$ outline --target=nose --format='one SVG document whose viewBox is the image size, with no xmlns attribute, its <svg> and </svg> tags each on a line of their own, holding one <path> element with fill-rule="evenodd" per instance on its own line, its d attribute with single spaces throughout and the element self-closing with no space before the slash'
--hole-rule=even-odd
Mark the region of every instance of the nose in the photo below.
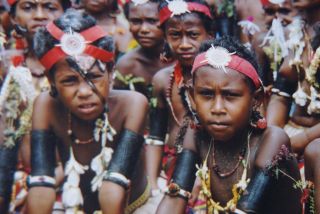
<svg viewBox="0 0 320 214">
<path fill-rule="evenodd" d="M 221 96 L 216 96 L 214 100 L 212 102 L 211 110 L 211 114 L 220 115 L 225 113 L 225 108 L 224 101 Z"/>
<path fill-rule="evenodd" d="M 82 81 L 79 85 L 78 93 L 78 97 L 82 99 L 88 98 L 89 97 L 94 93 L 92 88 L 84 81 Z"/>
<path fill-rule="evenodd" d="M 186 37 L 188 36 L 183 36 L 180 44 L 180 49 L 185 50 L 192 48 L 192 45 L 190 43 L 188 38 Z"/>
<path fill-rule="evenodd" d="M 47 17 L 41 5 L 37 5 L 37 6 L 34 16 L 35 19 L 40 20 L 46 19 Z"/>
<path fill-rule="evenodd" d="M 147 23 L 146 22 L 142 22 L 141 29 L 140 27 L 140 32 L 143 34 L 148 34 L 149 32 L 149 27 Z"/>
</svg>

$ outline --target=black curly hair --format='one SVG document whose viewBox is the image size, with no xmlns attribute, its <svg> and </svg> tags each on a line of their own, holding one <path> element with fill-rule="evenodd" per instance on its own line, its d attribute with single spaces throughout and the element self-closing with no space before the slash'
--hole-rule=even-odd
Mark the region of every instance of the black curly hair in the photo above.
<svg viewBox="0 0 320 214">
<path fill-rule="evenodd" d="M 199 12 L 193 11 L 191 12 L 199 15 L 199 17 L 203 22 L 203 24 L 206 30 L 209 34 L 212 34 L 214 31 L 216 26 L 214 20 L 210 18 L 204 14 Z M 214 13 L 206 1 L 202 0 L 183 0 L 186 2 L 192 2 L 201 4 L 207 6 L 210 10 L 212 16 L 212 18 Z M 168 2 L 165 0 L 161 0 L 159 6 L 159 11 L 163 8 L 167 6 L 168 6 Z M 177 15 L 174 17 L 178 17 L 182 19 L 189 13 L 186 13 L 181 15 Z M 166 21 L 161 25 L 164 31 L 165 31 L 167 21 Z"/>
<path fill-rule="evenodd" d="M 76 32 L 80 32 L 93 26 L 96 25 L 96 20 L 91 16 L 84 12 L 79 11 L 71 8 L 66 11 L 63 15 L 54 21 L 54 24 L 63 31 L 67 32 L 71 29 Z M 33 48 L 35 53 L 38 58 L 41 58 L 57 44 L 61 43 L 53 37 L 45 28 L 40 28 L 37 32 L 34 37 L 33 44 Z M 114 43 L 112 37 L 106 36 L 92 43 L 92 45 L 96 46 L 107 51 L 112 52 L 114 51 Z M 107 64 L 108 71 L 110 71 L 113 65 L 113 61 Z M 49 75 L 53 74 L 55 70 L 55 65 L 49 70 Z"/>
<path fill-rule="evenodd" d="M 123 11 L 126 18 L 129 19 L 129 9 L 131 4 L 132 4 L 134 3 L 130 0 L 131 1 L 126 2 L 123 7 Z M 148 0 L 148 2 L 159 3 L 160 3 L 160 0 Z"/>
<path fill-rule="evenodd" d="M 261 78 L 261 73 L 260 68 L 257 62 L 257 60 L 255 54 L 243 45 L 242 46 L 241 42 L 234 38 L 229 36 L 224 36 L 222 37 L 217 39 L 211 40 L 206 41 L 202 43 L 199 49 L 199 54 L 205 52 L 213 46 L 218 47 L 222 47 L 226 49 L 231 53 L 235 52 L 238 56 L 246 60 L 255 68 L 258 73 L 258 74 Z M 246 80 L 252 92 L 256 90 L 255 86 L 253 82 L 250 78 L 246 76 Z M 194 77 L 193 80 L 194 82 Z"/>
</svg>

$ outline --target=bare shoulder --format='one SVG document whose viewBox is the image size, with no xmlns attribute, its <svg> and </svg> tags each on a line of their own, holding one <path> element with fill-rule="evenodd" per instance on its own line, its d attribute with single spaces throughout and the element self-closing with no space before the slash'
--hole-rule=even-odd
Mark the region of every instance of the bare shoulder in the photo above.
<svg viewBox="0 0 320 214">
<path fill-rule="evenodd" d="M 272 145 L 272 147 L 280 149 L 281 146 L 283 145 L 290 146 L 290 139 L 286 133 L 282 128 L 275 126 L 268 126 L 268 128 L 263 132 L 261 140 L 262 145 L 265 144 L 269 146 L 270 145 Z"/>
<path fill-rule="evenodd" d="M 166 88 L 167 85 L 170 79 L 170 76 L 174 68 L 174 66 L 172 65 L 167 67 L 166 67 L 158 71 L 154 76 L 152 80 L 152 83 L 154 87 L 159 89 L 160 88 Z"/>
<path fill-rule="evenodd" d="M 117 70 L 122 74 L 129 74 L 133 72 L 136 65 L 137 59 L 136 61 L 137 55 L 137 49 L 134 49 L 128 52 L 120 58 L 116 65 L 116 70 Z"/>
<path fill-rule="evenodd" d="M 125 106 L 123 107 L 132 109 L 137 107 L 134 106 L 139 106 L 136 108 L 140 108 L 148 105 L 148 102 L 146 97 L 140 93 L 138 92 L 126 90 L 111 90 L 110 93 L 108 100 L 113 103 L 114 103 L 115 107 Z"/>
<path fill-rule="evenodd" d="M 32 119 L 33 129 L 46 129 L 50 128 L 52 121 L 52 120 L 55 116 L 56 110 L 57 109 L 59 104 L 58 101 L 49 95 L 49 92 L 43 92 L 35 99 L 33 107 L 33 114 Z"/>
</svg>

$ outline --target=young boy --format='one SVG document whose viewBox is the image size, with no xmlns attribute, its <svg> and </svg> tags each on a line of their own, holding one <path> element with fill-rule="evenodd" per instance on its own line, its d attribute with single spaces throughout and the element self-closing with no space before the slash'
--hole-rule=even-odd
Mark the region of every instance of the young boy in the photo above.
<svg viewBox="0 0 320 214">
<path fill-rule="evenodd" d="M 124 13 L 129 22 L 131 33 L 140 46 L 124 55 L 117 63 L 114 85 L 115 88 L 122 88 L 135 90 L 150 98 L 152 77 L 154 76 L 157 71 L 169 65 L 169 63 L 163 62 L 160 59 L 160 55 L 163 51 L 164 39 L 164 35 L 162 30 L 160 27 L 159 16 L 158 11 L 159 1 L 154 0 L 144 1 L 133 0 L 128 2 L 124 6 Z"/>
<path fill-rule="evenodd" d="M 148 108 L 146 99 L 141 95 L 134 92 L 110 90 L 109 82 L 112 75 L 114 51 L 113 40 L 97 25 L 93 17 L 75 10 L 70 10 L 35 35 L 34 48 L 38 57 L 46 69 L 46 75 L 49 79 L 51 86 L 51 94 L 43 93 L 35 100 L 31 141 L 31 165 L 32 169 L 29 181 L 28 213 L 51 213 L 52 205 L 55 198 L 55 179 L 54 181 L 55 149 L 58 148 L 66 177 L 63 187 L 62 199 L 66 212 L 83 211 L 89 214 L 101 209 L 102 213 L 131 213 L 147 201 L 149 196 L 150 190 L 144 171 L 143 155 L 140 151 L 144 140 L 143 135 L 145 116 Z"/>
<path fill-rule="evenodd" d="M 146 141 L 147 155 L 147 171 L 150 178 L 153 190 L 159 188 L 156 183 L 161 167 L 160 165 L 164 149 L 165 170 L 168 179 L 170 179 L 174 165 L 176 152 L 175 142 L 176 138 L 183 138 L 183 133 L 179 134 L 180 137 L 177 137 L 178 132 L 183 123 L 183 118 L 189 111 L 187 89 L 190 85 L 191 75 L 191 67 L 195 56 L 202 42 L 212 37 L 213 33 L 212 26 L 212 16 L 209 8 L 205 2 L 201 0 L 185 1 L 173 0 L 175 1 L 163 1 L 159 6 L 160 22 L 161 26 L 164 30 L 166 42 L 170 48 L 167 56 L 171 56 L 176 62 L 175 66 L 164 69 L 158 72 L 154 77 L 152 82 L 153 86 L 152 102 L 150 113 L 150 132 Z M 167 133 L 168 135 L 167 140 L 165 140 Z"/>
<path fill-rule="evenodd" d="M 223 38 L 204 43 L 200 49 L 200 53 L 196 58 L 192 70 L 194 87 L 192 91 L 195 108 L 201 126 L 197 129 L 188 129 L 182 152 L 179 154 L 174 174 L 166 192 L 166 196 L 161 203 L 157 213 L 166 213 L 170 210 L 176 210 L 176 213 L 183 213 L 194 181 L 196 168 L 198 168 L 196 175 L 201 180 L 202 192 L 206 199 L 207 213 L 300 213 L 301 209 L 299 199 L 300 191 L 293 188 L 293 183 L 290 178 L 299 178 L 298 168 L 289 151 L 289 139 L 281 128 L 267 127 L 258 110 L 263 98 L 263 88 L 257 72 L 258 66 L 251 52 L 234 40 L 227 38 Z M 199 161 L 199 157 L 202 165 L 196 165 Z"/>
</svg>

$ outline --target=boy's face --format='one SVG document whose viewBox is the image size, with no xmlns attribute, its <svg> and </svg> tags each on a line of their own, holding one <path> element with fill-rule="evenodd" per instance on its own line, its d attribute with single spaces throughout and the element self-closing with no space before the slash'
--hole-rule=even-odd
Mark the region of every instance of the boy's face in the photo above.
<svg viewBox="0 0 320 214">
<path fill-rule="evenodd" d="M 164 39 L 164 35 L 162 29 L 161 31 L 158 13 L 158 4 L 153 2 L 148 2 L 150 3 L 146 3 L 136 6 L 134 6 L 132 2 L 129 7 L 129 18 L 128 16 L 130 26 L 130 30 L 134 37 L 140 45 L 144 48 L 151 48 L 163 44 Z"/>
<path fill-rule="evenodd" d="M 203 66 L 197 69 L 194 78 L 194 94 L 193 98 L 196 106 L 196 110 L 202 125 L 215 140 L 220 141 L 227 141 L 235 137 L 248 126 L 253 105 L 253 94 L 246 81 L 244 75 L 232 69 L 226 68 L 227 73 L 220 69 L 214 68 L 208 65 L 209 66 Z"/>
<path fill-rule="evenodd" d="M 165 36 L 167 41 L 174 56 L 181 64 L 181 65 L 191 67 L 196 55 L 202 42 L 210 38 L 210 36 L 206 30 L 205 26 L 204 26 L 203 22 L 197 14 L 193 13 L 189 13 L 179 17 L 174 17 L 169 19 L 165 25 Z"/>
<path fill-rule="evenodd" d="M 62 15 L 64 11 L 62 6 L 59 0 L 19 0 L 16 4 L 16 10 L 13 18 L 12 16 L 13 22 L 27 29 L 30 37 L 32 37 L 39 28 L 44 26 L 51 21 L 56 19 Z"/>
<path fill-rule="evenodd" d="M 79 118 L 85 120 L 95 120 L 103 112 L 104 108 L 104 104 L 100 98 L 88 84 L 81 76 L 81 75 L 72 68 L 69 65 L 64 59 L 56 64 L 56 70 L 54 74 L 54 80 L 50 83 L 56 86 L 58 94 L 59 99 L 65 106 L 68 110 Z M 100 95 L 105 99 L 106 101 L 109 93 L 109 73 L 105 70 L 103 74 L 98 66 L 94 65 L 91 70 L 87 70 L 88 73 L 87 77 L 95 86 Z"/>
<path fill-rule="evenodd" d="M 295 9 L 293 7 L 290 0 L 286 0 L 283 4 L 279 5 L 280 4 L 275 4 L 269 3 L 268 5 L 264 6 L 265 20 L 266 25 L 270 28 L 272 23 L 272 20 L 278 18 L 282 20 L 282 24 L 285 26 L 291 23 L 292 22 L 292 18 L 298 14 L 298 11 Z"/>
</svg>

